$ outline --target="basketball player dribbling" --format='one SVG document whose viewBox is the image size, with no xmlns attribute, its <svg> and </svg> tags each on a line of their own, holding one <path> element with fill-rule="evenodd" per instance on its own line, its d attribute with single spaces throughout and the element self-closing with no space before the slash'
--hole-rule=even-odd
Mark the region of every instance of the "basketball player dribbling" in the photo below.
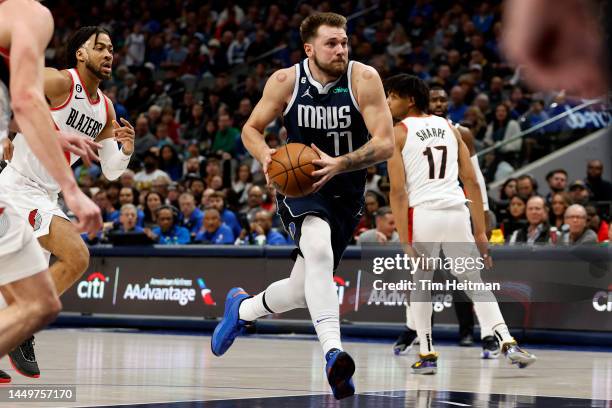
<svg viewBox="0 0 612 408">
<path fill-rule="evenodd" d="M 56 131 L 43 94 L 44 51 L 53 33 L 53 20 L 49 11 L 34 0 L 0 0 L 0 140 L 6 136 L 10 114 L 8 108 L 12 107 L 16 121 L 23 131 L 23 136 L 36 156 L 65 192 L 66 203 L 79 219 L 77 229 L 91 232 L 99 230 L 102 224 L 100 210 L 78 187 L 70 169 L 64 158 L 58 132 Z M 54 319 L 61 307 L 42 249 L 34 237 L 31 228 L 12 205 L 13 186 L 0 186 L 0 308 L 0 357 L 4 356 L 28 337 Z M 9 382 L 11 377 L 0 375 L 0 382 Z"/>
<path fill-rule="evenodd" d="M 313 162 L 321 168 L 312 174 L 319 179 L 312 194 L 299 198 L 277 196 L 278 210 L 284 225 L 298 246 L 295 262 L 289 278 L 273 283 L 263 292 L 251 297 L 242 288 L 234 288 L 227 294 L 224 317 L 214 331 L 211 343 L 213 353 L 219 357 L 226 352 L 246 323 L 272 313 L 281 313 L 298 308 L 308 308 L 326 359 L 326 376 L 336 399 L 352 396 L 355 390 L 352 378 L 355 368 L 354 361 L 342 348 L 340 339 L 339 304 L 333 280 L 333 274 L 361 216 L 367 167 L 387 159 L 393 150 L 392 122 L 379 75 L 373 68 L 348 59 L 348 42 L 345 17 L 332 13 L 318 13 L 303 20 L 300 30 L 307 58 L 293 67 L 275 71 L 267 82 L 263 95 L 244 127 L 242 137 L 246 148 L 262 165 L 267 178 L 267 167 L 274 151 L 265 144 L 263 133 L 265 127 L 278 116 L 283 115 L 289 142 L 299 142 L 313 147 L 322 158 Z"/>
<path fill-rule="evenodd" d="M 120 119 L 124 126 L 117 124 L 115 111 L 112 103 L 99 88 L 101 81 L 111 78 L 113 47 L 109 33 L 101 27 L 82 27 L 69 38 L 66 48 L 67 65 L 73 68 L 61 71 L 50 67 L 44 70 L 44 94 L 50 104 L 51 114 L 56 127 L 64 132 L 70 132 L 78 137 L 97 142 L 100 147 L 98 151 L 103 174 L 109 180 L 116 180 L 126 169 L 134 149 L 134 129 L 125 119 Z M 10 163 L 0 175 L 0 185 L 12 189 L 14 209 L 32 226 L 34 234 L 45 251 L 48 263 L 51 252 L 57 259 L 49 269 L 59 295 L 63 294 L 87 269 L 89 262 L 89 251 L 79 233 L 58 205 L 58 195 L 61 187 L 34 156 L 20 132 L 13 141 Z M 34 378 L 40 374 L 33 347 L 33 337 L 8 354 L 18 373 Z M 72 165 L 80 158 L 73 153 L 62 159 Z M 117 142 L 123 144 L 120 149 Z"/>
<path fill-rule="evenodd" d="M 482 197 L 483 207 L 485 214 L 485 223 L 488 231 L 488 199 L 485 181 L 480 168 L 474 145 L 474 137 L 469 129 L 459 124 L 452 124 L 458 130 L 469 152 L 471 161 L 476 175 Z M 467 336 L 471 339 L 471 333 L 474 324 L 473 317 L 473 304 L 462 291 L 454 291 L 453 296 L 454 306 L 461 331 L 465 330 L 468 332 L 459 332 L 462 340 Z M 414 329 L 414 320 L 411 312 L 410 305 L 406 305 L 406 322 L 407 328 L 402 332 L 393 346 L 395 355 L 407 353 L 416 341 L 417 335 Z M 446 118 L 448 111 L 448 96 L 444 88 L 437 86 L 432 86 L 429 91 L 429 101 L 428 112 L 436 116 Z M 490 328 L 481 325 L 481 340 L 482 352 L 480 356 L 484 359 L 497 358 L 500 352 L 499 345 Z"/>
<path fill-rule="evenodd" d="M 482 197 L 469 152 L 458 130 L 444 118 L 426 114 L 429 101 L 429 90 L 425 82 L 415 76 L 400 74 L 385 80 L 387 100 L 394 119 L 398 121 L 394 128 L 395 142 L 394 155 L 387 161 L 391 187 L 390 200 L 402 244 L 407 245 L 407 250 L 433 257 L 437 257 L 441 249 L 447 258 L 469 257 L 475 259 L 480 256 L 488 269 L 493 265 L 488 253 L 488 241 L 486 237 Z M 509 361 L 523 368 L 535 362 L 535 356 L 521 349 L 510 334 L 492 292 L 471 290 L 465 292 L 472 300 L 482 327 L 491 328 L 501 346 L 502 351 Z M 411 310 L 420 344 L 419 360 L 411 366 L 415 374 L 432 374 L 436 372 L 438 355 L 433 348 L 431 329 L 432 304 L 430 290 L 412 290 L 410 299 Z M 460 282 L 481 283 L 480 270 L 475 268 L 461 274 L 451 271 Z M 418 269 L 414 275 L 414 281 L 432 280 L 433 270 Z M 465 194 L 460 187 L 458 179 L 464 184 Z M 470 212 L 474 230 L 474 235 L 470 223 Z M 466 204 L 466 195 L 469 202 L 469 213 Z"/>
</svg>

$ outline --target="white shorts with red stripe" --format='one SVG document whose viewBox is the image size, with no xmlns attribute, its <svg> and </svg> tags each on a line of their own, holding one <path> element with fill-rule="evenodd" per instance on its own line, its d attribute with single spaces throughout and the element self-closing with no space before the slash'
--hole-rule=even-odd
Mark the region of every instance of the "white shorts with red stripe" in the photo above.
<svg viewBox="0 0 612 408">
<path fill-rule="evenodd" d="M 68 216 L 62 211 L 58 203 L 58 196 L 54 193 L 50 193 L 46 190 L 38 185 L 33 181 L 22 175 L 9 165 L 0 175 L 0 188 L 4 188 L 7 191 L 11 191 L 11 203 L 17 212 L 31 227 L 36 238 L 49 234 L 50 226 L 53 216 L 57 216 L 65 219 L 70 220 Z"/>
<path fill-rule="evenodd" d="M 478 254 L 472 252 L 476 249 L 472 232 L 469 209 L 463 203 L 452 207 L 441 209 L 429 208 L 425 205 L 409 208 L 409 242 L 413 243 L 416 249 L 426 251 L 428 256 L 438 256 L 441 248 L 447 257 L 465 256 Z"/>
<path fill-rule="evenodd" d="M 33 236 L 31 228 L 12 206 L 7 194 L 0 193 L 0 286 L 23 279 L 47 269 L 48 263 L 36 238 Z"/>
</svg>

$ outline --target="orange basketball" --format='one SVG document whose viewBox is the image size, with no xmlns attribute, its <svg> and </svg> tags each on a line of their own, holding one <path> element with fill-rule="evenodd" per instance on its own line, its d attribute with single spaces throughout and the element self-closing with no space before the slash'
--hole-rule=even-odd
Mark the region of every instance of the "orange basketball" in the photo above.
<svg viewBox="0 0 612 408">
<path fill-rule="evenodd" d="M 310 174 L 317 169 L 312 161 L 321 157 L 310 147 L 300 143 L 292 143 L 279 147 L 271 157 L 272 161 L 268 167 L 268 173 L 270 181 L 281 194 L 290 197 L 300 197 L 308 195 L 314 190 L 313 184 L 318 180 Z"/>
</svg>

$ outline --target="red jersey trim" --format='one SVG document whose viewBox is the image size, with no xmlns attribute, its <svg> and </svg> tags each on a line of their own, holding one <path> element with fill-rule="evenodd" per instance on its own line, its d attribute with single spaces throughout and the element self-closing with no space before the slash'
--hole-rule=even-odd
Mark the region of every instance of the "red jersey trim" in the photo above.
<svg viewBox="0 0 612 408">
<path fill-rule="evenodd" d="M 75 68 L 74 70 L 76 73 L 83 88 L 88 100 L 91 105 L 96 105 L 100 103 L 100 96 L 98 93 L 98 100 L 95 102 L 93 102 L 86 88 L 78 70 L 78 69 Z"/>
<path fill-rule="evenodd" d="M 72 100 L 74 88 L 75 86 L 73 77 L 68 70 L 69 76 L 70 74 L 71 84 L 70 93 L 68 97 L 64 103 L 57 107 L 50 107 L 50 110 L 53 111 L 61 110 L 67 106 L 70 102 Z"/>
</svg>

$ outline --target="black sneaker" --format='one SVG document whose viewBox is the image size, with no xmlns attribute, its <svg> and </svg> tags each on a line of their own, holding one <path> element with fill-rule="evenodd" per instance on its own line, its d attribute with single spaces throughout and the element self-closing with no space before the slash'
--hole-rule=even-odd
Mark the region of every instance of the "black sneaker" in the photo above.
<svg viewBox="0 0 612 408">
<path fill-rule="evenodd" d="M 497 340 L 494 336 L 487 336 L 482 339 L 482 352 L 481 357 L 484 359 L 495 359 L 499 357 L 501 349 Z"/>
<path fill-rule="evenodd" d="M 9 353 L 10 360 L 15 370 L 23 376 L 34 378 L 39 378 L 40 372 L 34 351 L 34 335 L 18 347 Z"/>
<path fill-rule="evenodd" d="M 459 343 L 459 346 L 464 347 L 469 347 L 473 346 L 474 342 L 473 336 L 471 334 L 467 334 L 463 336 L 462 336 Z"/>
<path fill-rule="evenodd" d="M 0 370 L 0 384 L 5 383 L 10 383 L 12 379 L 7 373 L 2 370 Z"/>
<path fill-rule="evenodd" d="M 393 351 L 395 355 L 407 354 L 418 339 L 417 332 L 408 328 L 402 332 L 396 341 L 393 346 Z"/>
</svg>

